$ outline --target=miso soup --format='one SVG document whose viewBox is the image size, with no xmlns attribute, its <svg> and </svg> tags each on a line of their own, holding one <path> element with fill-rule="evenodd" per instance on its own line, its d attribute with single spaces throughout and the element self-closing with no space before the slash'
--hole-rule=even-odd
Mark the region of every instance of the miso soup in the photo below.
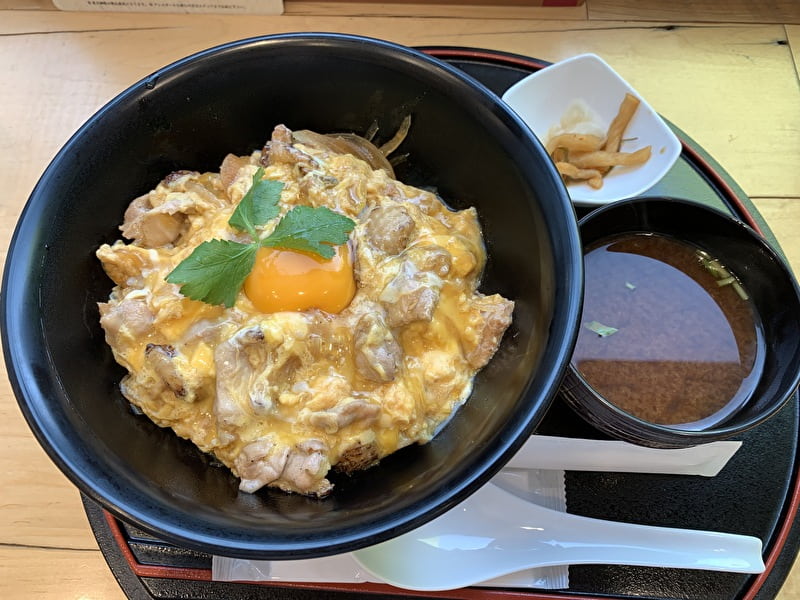
<svg viewBox="0 0 800 600">
<path fill-rule="evenodd" d="M 653 234 L 625 234 L 600 241 L 587 249 L 585 256 L 585 296 L 582 321 L 572 362 L 585 380 L 603 397 L 623 410 L 649 422 L 689 429 L 699 429 L 723 420 L 745 403 L 756 385 L 763 360 L 764 348 L 760 324 L 752 302 L 740 281 L 717 260 L 695 246 L 666 236 Z"/>
</svg>

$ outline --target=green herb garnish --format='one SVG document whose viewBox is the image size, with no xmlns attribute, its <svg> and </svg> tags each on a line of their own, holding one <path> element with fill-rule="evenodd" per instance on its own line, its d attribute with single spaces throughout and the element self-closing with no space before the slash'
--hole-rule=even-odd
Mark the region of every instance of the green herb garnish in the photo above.
<svg viewBox="0 0 800 600">
<path fill-rule="evenodd" d="M 266 224 L 270 220 L 278 216 L 280 210 L 278 205 L 283 187 L 283 183 L 263 178 L 264 169 L 259 167 L 253 177 L 252 186 L 244 196 L 229 220 L 229 225 L 235 228 L 250 234 L 252 238 L 258 239 L 256 227 Z"/>
<path fill-rule="evenodd" d="M 253 241 L 246 243 L 215 239 L 203 242 L 166 277 L 167 282 L 181 285 L 181 291 L 186 297 L 215 305 L 233 306 L 239 291 L 254 265 L 258 249 L 263 246 L 292 249 L 315 253 L 326 259 L 333 257 L 335 252 L 332 246 L 345 243 L 355 224 L 352 220 L 325 207 L 296 206 L 283 216 L 271 234 L 260 241 L 257 229 L 280 214 L 279 202 L 283 183 L 263 178 L 264 168 L 259 168 L 253 178 L 253 184 L 240 202 L 228 222 L 232 227 L 249 234 Z"/>
<path fill-rule="evenodd" d="M 587 322 L 586 327 L 601 337 L 607 337 L 614 334 L 614 333 L 618 332 L 618 329 L 610 326 L 604 325 L 596 321 L 592 321 L 588 323 Z"/>
<path fill-rule="evenodd" d="M 735 290 L 742 300 L 748 300 L 749 296 L 736 278 L 717 260 L 713 259 L 705 251 L 699 250 L 696 253 L 702 266 L 717 280 L 716 282 L 719 287 L 723 287 L 729 285 Z"/>
<path fill-rule="evenodd" d="M 325 207 L 314 208 L 306 206 L 296 206 L 291 210 L 280 220 L 271 234 L 260 243 L 265 246 L 285 248 L 316 253 L 327 259 L 333 257 L 335 253 L 332 245 L 338 245 L 347 242 L 349 232 L 354 228 L 354 222 L 350 219 Z"/>
<path fill-rule="evenodd" d="M 253 268 L 258 247 L 258 243 L 246 244 L 223 240 L 215 239 L 202 243 L 167 276 L 166 280 L 171 283 L 181 284 L 181 293 L 186 297 L 215 305 L 223 304 L 227 307 L 233 306 L 242 284 Z"/>
</svg>

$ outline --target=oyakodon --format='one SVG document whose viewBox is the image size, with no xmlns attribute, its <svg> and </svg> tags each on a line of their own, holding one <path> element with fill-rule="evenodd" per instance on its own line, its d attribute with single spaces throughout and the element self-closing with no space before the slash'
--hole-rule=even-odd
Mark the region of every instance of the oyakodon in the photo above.
<svg viewBox="0 0 800 600">
<path fill-rule="evenodd" d="M 226 156 L 218 173 L 172 172 L 153 190 L 131 202 L 120 228 L 128 240 L 100 247 L 97 254 L 114 285 L 108 302 L 99 304 L 102 326 L 117 361 L 129 371 L 120 385 L 125 397 L 158 425 L 172 429 L 224 463 L 240 478 L 240 489 L 251 493 L 265 486 L 321 497 L 333 490 L 327 475 L 332 466 L 346 473 L 366 468 L 405 445 L 427 442 L 470 393 L 473 376 L 492 358 L 511 319 L 514 303 L 496 294 L 486 296 L 477 290 L 486 256 L 476 210 L 451 211 L 434 193 L 395 181 L 390 164 L 358 153 L 344 136 L 323 136 L 278 125 L 264 148 L 247 156 Z M 325 208 L 352 221 L 352 230 L 331 259 L 310 255 L 307 251 L 260 244 L 278 230 L 280 217 L 258 227 L 256 241 L 231 224 L 238 206 L 261 180 L 281 183 L 278 209 L 283 219 L 297 207 Z M 167 280 L 202 244 L 220 240 L 230 244 L 258 244 L 259 256 L 229 306 L 187 298 L 185 285 Z"/>
</svg>

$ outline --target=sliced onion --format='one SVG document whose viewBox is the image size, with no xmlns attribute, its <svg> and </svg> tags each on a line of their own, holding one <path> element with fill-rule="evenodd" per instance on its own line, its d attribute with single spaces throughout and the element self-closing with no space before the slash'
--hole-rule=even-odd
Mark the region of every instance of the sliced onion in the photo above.
<svg viewBox="0 0 800 600">
<path fill-rule="evenodd" d="M 331 136 L 351 148 L 351 154 L 363 159 L 375 169 L 383 169 L 394 179 L 394 170 L 385 155 L 375 145 L 359 135 L 350 133 L 331 134 Z"/>
<path fill-rule="evenodd" d="M 407 136 L 411 122 L 411 118 L 409 114 L 403 120 L 400 127 L 393 137 L 379 148 L 368 139 L 353 133 L 339 133 L 323 135 L 309 130 L 299 130 L 293 132 L 294 140 L 305 145 L 321 148 L 339 154 L 350 154 L 365 161 L 374 169 L 382 169 L 388 173 L 390 177 L 395 178 L 393 166 L 387 158 L 389 154 L 395 151 Z M 377 127 L 375 123 L 370 128 L 368 135 L 374 136 Z"/>
<path fill-rule="evenodd" d="M 240 170 L 244 165 L 249 164 L 249 160 L 245 157 L 239 157 L 233 154 L 229 154 L 225 156 L 220 168 L 220 175 L 222 184 L 226 188 L 230 186 L 235 180 Z"/>
<path fill-rule="evenodd" d="M 388 156 L 397 149 L 404 140 L 408 133 L 411 123 L 411 117 L 409 113 L 403 120 L 398 130 L 392 138 L 381 146 L 380 149 L 384 156 Z"/>
<path fill-rule="evenodd" d="M 363 137 L 369 141 L 372 142 L 374 138 L 378 131 L 379 127 L 377 120 L 373 120 L 370 126 L 365 133 Z"/>
<path fill-rule="evenodd" d="M 394 179 L 394 170 L 386 158 L 377 147 L 363 137 L 349 133 L 332 134 L 324 135 L 306 129 L 293 132 L 294 139 L 303 144 L 328 150 L 338 154 L 350 154 L 365 161 L 374 169 L 383 169 Z"/>
</svg>

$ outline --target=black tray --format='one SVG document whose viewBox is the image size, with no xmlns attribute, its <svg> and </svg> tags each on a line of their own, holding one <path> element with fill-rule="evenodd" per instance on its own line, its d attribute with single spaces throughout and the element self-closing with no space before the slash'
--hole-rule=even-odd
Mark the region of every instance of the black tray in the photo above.
<svg viewBox="0 0 800 600">
<path fill-rule="evenodd" d="M 474 588 L 429 594 L 416 593 L 376 584 L 256 584 L 211 582 L 211 556 L 169 545 L 114 518 L 85 497 L 84 504 L 89 521 L 108 564 L 129 599 L 176 598 L 219 599 L 272 598 L 295 600 L 343 599 L 366 593 L 372 598 L 420 597 L 473 599 L 566 600 L 606 598 L 713 600 L 768 600 L 777 595 L 800 547 L 800 528 L 796 523 L 800 492 L 798 481 L 798 394 L 779 414 L 741 437 L 744 444 L 721 473 L 713 478 L 639 474 L 573 472 L 566 473 L 567 499 L 570 513 L 605 519 L 671 527 L 720 531 L 757 536 L 763 540 L 766 572 L 757 576 L 704 571 L 615 566 L 574 566 L 569 569 L 569 590 L 547 591 Z M 775 241 L 749 199 L 721 167 L 680 130 L 672 126 L 684 145 L 680 160 L 665 178 L 648 193 L 688 198 L 727 210 Z M 547 65 L 544 61 L 500 52 L 467 48 L 429 47 L 422 49 L 472 75 L 499 95 L 521 78 Z M 583 422 L 558 398 L 537 431 L 541 434 L 602 439 L 602 435 Z M 589 209 L 578 209 L 579 216 Z"/>
</svg>

